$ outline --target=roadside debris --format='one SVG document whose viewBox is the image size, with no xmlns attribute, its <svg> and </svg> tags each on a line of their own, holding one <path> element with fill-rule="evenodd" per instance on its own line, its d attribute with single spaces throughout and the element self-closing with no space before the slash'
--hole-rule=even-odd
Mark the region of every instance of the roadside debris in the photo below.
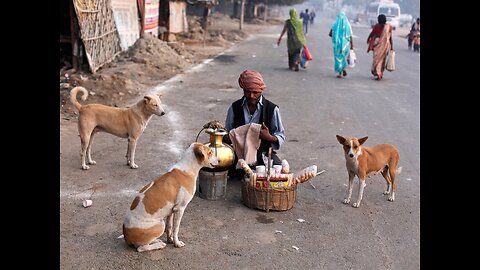
<svg viewBox="0 0 480 270">
<path fill-rule="evenodd" d="M 91 200 L 84 200 L 83 203 L 83 207 L 86 208 L 91 207 L 93 203 L 93 201 Z"/>
</svg>

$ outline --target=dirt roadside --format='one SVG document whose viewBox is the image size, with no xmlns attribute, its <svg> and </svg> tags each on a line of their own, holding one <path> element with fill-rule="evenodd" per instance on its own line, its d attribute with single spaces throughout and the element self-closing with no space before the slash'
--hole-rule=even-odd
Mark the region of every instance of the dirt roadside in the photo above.
<svg viewBox="0 0 480 270">
<path fill-rule="evenodd" d="M 257 32 L 264 27 L 283 23 L 279 20 L 255 20 L 244 23 L 243 29 L 239 31 L 239 19 L 232 19 L 226 15 L 214 13 L 209 20 L 208 32 L 205 36 L 200 23 L 201 18 L 193 16 L 188 18 L 189 24 L 189 32 L 179 35 L 176 42 L 165 42 L 159 39 L 148 36 L 140 39 L 128 50 L 121 53 L 111 62 L 103 66 L 94 74 L 87 71 L 60 70 L 60 117 L 66 120 L 76 116 L 77 112 L 69 100 L 69 91 L 76 86 L 83 86 L 90 92 L 86 103 L 99 103 L 107 105 L 120 107 L 128 105 L 130 101 L 136 100 L 152 87 L 184 71 L 190 67 L 216 55 L 252 34 Z"/>
</svg>

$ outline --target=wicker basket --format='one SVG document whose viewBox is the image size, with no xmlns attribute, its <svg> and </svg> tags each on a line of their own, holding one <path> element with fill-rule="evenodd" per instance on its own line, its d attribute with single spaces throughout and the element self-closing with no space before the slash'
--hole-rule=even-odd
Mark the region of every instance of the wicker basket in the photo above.
<svg viewBox="0 0 480 270">
<path fill-rule="evenodd" d="M 243 201 L 246 206 L 250 208 L 255 208 L 263 210 L 267 212 L 270 210 L 281 211 L 285 211 L 291 209 L 295 203 L 296 197 L 297 185 L 292 186 L 283 188 L 275 188 L 253 187 L 248 182 L 242 184 L 242 195 Z"/>
</svg>

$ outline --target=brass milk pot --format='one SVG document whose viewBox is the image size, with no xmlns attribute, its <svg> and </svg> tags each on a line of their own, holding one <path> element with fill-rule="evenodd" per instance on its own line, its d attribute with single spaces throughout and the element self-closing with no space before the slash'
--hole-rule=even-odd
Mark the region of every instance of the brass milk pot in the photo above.
<svg viewBox="0 0 480 270">
<path fill-rule="evenodd" d="M 204 168 L 201 170 L 218 172 L 227 170 L 233 163 L 235 159 L 235 154 L 233 148 L 229 145 L 223 143 L 223 136 L 229 134 L 223 129 L 215 129 L 209 128 L 204 132 L 210 135 L 210 139 L 209 142 L 204 144 L 206 146 L 210 148 L 216 155 L 219 160 L 219 164 L 212 169 L 208 168 Z"/>
</svg>

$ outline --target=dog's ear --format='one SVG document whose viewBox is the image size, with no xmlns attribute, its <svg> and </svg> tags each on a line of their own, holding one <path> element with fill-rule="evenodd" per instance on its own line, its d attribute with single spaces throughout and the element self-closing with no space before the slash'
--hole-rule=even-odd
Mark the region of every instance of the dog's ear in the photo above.
<svg viewBox="0 0 480 270">
<path fill-rule="evenodd" d="M 157 93 L 158 98 L 159 97 L 162 97 L 163 95 L 163 93 Z"/>
<path fill-rule="evenodd" d="M 343 145 L 345 141 L 345 138 L 339 135 L 336 135 L 336 137 L 339 143 Z"/>
<path fill-rule="evenodd" d="M 151 99 L 151 97 L 149 96 L 144 96 L 144 99 L 145 103 L 149 103 Z"/>
<path fill-rule="evenodd" d="M 204 155 L 203 147 L 205 147 L 201 144 L 199 143 L 194 145 L 193 149 L 195 156 L 200 162 L 201 164 L 206 157 L 205 153 Z"/>
<path fill-rule="evenodd" d="M 360 145 L 362 145 L 368 138 L 368 136 L 358 139 Z"/>
</svg>

